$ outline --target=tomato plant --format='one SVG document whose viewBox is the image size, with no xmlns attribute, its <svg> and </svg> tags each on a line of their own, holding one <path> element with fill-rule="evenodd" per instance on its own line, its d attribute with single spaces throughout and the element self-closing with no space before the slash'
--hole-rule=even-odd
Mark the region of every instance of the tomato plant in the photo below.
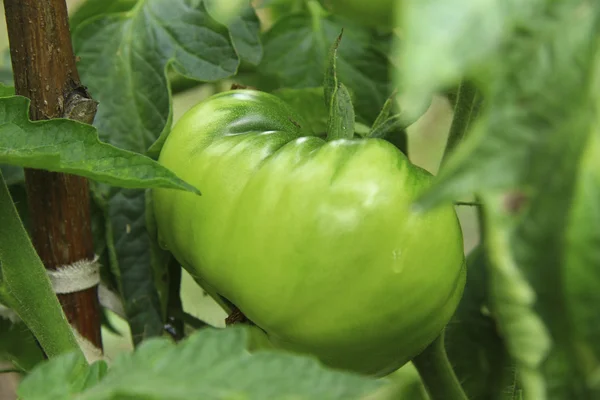
<svg viewBox="0 0 600 400">
<path fill-rule="evenodd" d="M 220 93 L 195 106 L 182 117 L 170 133 L 158 161 L 190 183 L 203 187 L 204 195 L 199 197 L 178 191 L 157 190 L 154 199 L 159 238 L 191 273 L 234 304 L 254 323 L 267 332 L 272 342 L 283 347 L 316 354 L 327 364 L 371 374 L 387 374 L 397 369 L 425 348 L 442 330 L 452 315 L 461 296 L 465 278 L 462 236 L 454 208 L 448 205 L 422 215 L 411 210 L 411 204 L 430 184 L 432 175 L 411 163 L 401 151 L 383 139 L 340 139 L 328 141 L 303 134 L 299 117 L 279 98 L 262 92 L 244 90 Z"/>
<path fill-rule="evenodd" d="M 465 0 L 3 0 L 7 29 L 0 38 L 5 57 L 0 57 L 0 397 L 27 399 L 247 399 L 572 400 L 600 398 L 598 324 L 600 320 L 600 237 L 599 123 L 600 3 L 588 0 L 469 1 Z"/>
</svg>

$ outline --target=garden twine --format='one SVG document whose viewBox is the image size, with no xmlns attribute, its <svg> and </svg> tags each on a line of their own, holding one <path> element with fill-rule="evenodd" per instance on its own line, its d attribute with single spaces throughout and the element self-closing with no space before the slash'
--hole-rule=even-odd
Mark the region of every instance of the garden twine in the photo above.
<svg viewBox="0 0 600 400">
<path fill-rule="evenodd" d="M 101 283 L 99 258 L 96 254 L 92 260 L 80 260 L 68 265 L 64 265 L 55 270 L 46 270 L 54 292 L 57 294 L 64 294 L 82 291 L 98 285 L 98 296 L 100 304 L 121 317 L 125 318 L 125 313 L 123 305 L 118 295 L 113 292 Z M 72 326 L 71 327 L 76 340 L 89 363 L 104 359 L 102 350 L 85 338 Z M 0 304 L 0 318 L 4 318 L 9 320 L 14 323 L 18 322 L 20 319 L 12 309 Z"/>
</svg>

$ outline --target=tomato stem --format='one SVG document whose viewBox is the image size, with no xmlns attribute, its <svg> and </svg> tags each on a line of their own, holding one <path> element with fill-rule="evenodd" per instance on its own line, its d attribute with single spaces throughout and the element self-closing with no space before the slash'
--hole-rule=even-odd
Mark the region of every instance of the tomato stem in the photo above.
<svg viewBox="0 0 600 400">
<path fill-rule="evenodd" d="M 28 233 L 22 223 L 11 197 L 10 193 L 0 171 L 0 239 L 0 296 L 0 300 L 6 306 L 13 309 L 31 331 L 48 357 L 52 357 L 75 351 L 81 351 L 71 328 L 61 307 L 58 299 L 52 288 L 43 264 L 33 246 Z M 82 356 L 79 362 L 83 365 L 85 361 Z"/>
<path fill-rule="evenodd" d="M 451 366 L 446 353 L 444 345 L 444 332 L 439 337 L 432 342 L 422 353 L 415 357 L 412 361 L 417 369 L 426 388 L 432 400 L 468 400 Z"/>
</svg>

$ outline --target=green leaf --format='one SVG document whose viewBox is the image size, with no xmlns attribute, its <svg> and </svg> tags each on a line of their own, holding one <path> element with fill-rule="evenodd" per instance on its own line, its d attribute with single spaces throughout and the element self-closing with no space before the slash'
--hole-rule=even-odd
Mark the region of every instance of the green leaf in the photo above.
<svg viewBox="0 0 600 400">
<path fill-rule="evenodd" d="M 153 339 L 143 344 L 132 356 L 126 355 L 116 359 L 102 383 L 84 394 L 81 399 L 106 399 L 118 396 L 129 398 L 152 398 L 187 399 L 191 398 L 224 399 L 240 398 L 249 399 L 291 398 L 298 399 L 358 399 L 377 388 L 379 384 L 374 380 L 345 373 L 326 370 L 312 359 L 283 353 L 265 352 L 248 353 L 246 345 L 248 333 L 243 327 L 221 329 L 208 328 L 200 330 L 176 346 L 165 339 Z"/>
<path fill-rule="evenodd" d="M 18 388 L 18 394 L 20 398 L 29 400 L 42 399 L 52 400 L 67 399 L 72 395 L 80 392 L 83 387 L 89 369 L 85 362 L 82 355 L 69 353 L 52 359 L 52 362 L 46 362 L 37 367 L 24 380 Z"/>
<path fill-rule="evenodd" d="M 87 20 L 97 17 L 101 15 L 125 12 L 130 10 L 137 4 L 138 0 L 87 0 L 78 6 L 74 13 L 70 14 L 69 23 L 71 31 L 75 31 L 81 24 Z"/>
<path fill-rule="evenodd" d="M 592 137 L 598 137 L 600 122 L 600 46 L 598 39 L 600 28 L 600 3 L 583 0 L 571 0 L 562 2 L 548 2 L 539 13 L 530 1 L 524 3 L 523 14 L 529 21 L 516 32 L 508 31 L 501 46 L 487 55 L 487 59 L 477 64 L 468 78 L 479 84 L 484 100 L 481 115 L 442 168 L 433 187 L 420 202 L 426 207 L 478 193 L 484 202 L 486 250 L 490 268 L 490 306 L 508 350 L 515 361 L 524 400 L 598 398 L 598 354 L 591 338 L 598 316 L 583 312 L 580 307 L 590 307 L 589 300 L 597 300 L 590 287 L 582 284 L 582 275 L 593 280 L 596 264 L 592 265 L 595 255 L 589 243 L 596 243 L 593 235 L 585 228 L 594 216 L 593 208 L 586 206 L 585 217 L 577 211 L 578 191 L 594 191 L 593 187 L 582 189 L 581 166 Z M 575 257 L 573 234 L 579 243 L 587 243 L 586 252 Z M 470 40 L 484 36 L 486 27 L 482 25 L 479 31 L 469 33 Z M 418 21 L 427 26 L 431 20 Z"/>
<path fill-rule="evenodd" d="M 178 178 L 171 172 L 150 158 L 100 142 L 93 127 L 89 125 L 66 119 L 57 119 L 46 121 L 30 122 L 27 114 L 30 102 L 27 98 L 19 96 L 0 97 L 0 162 L 17 166 L 75 174 L 113 185 L 131 188 L 157 187 L 182 189 L 198 192 L 195 188 Z"/>
<path fill-rule="evenodd" d="M 502 200 L 497 196 L 485 197 L 484 205 L 487 210 L 485 221 L 486 250 L 488 254 L 490 265 L 490 308 L 496 317 L 498 325 L 510 354 L 515 359 L 520 382 L 524 391 L 523 400 L 542 400 L 547 398 L 547 388 L 541 370 L 542 364 L 551 351 L 551 337 L 541 317 L 535 311 L 536 293 L 526 278 L 511 250 L 511 237 L 510 233 L 513 229 L 514 221 L 502 211 Z"/>
<path fill-rule="evenodd" d="M 565 250 L 564 275 L 567 306 L 570 316 L 570 322 L 573 326 L 575 340 L 574 349 L 580 362 L 579 368 L 585 379 L 593 384 L 593 398 L 600 396 L 600 381 L 597 376 L 600 365 L 600 344 L 597 339 L 600 332 L 600 298 L 598 289 L 600 282 L 600 232 L 597 228 L 600 223 L 600 130 L 590 138 L 581 166 L 570 216 L 569 226 L 565 236 Z"/>
<path fill-rule="evenodd" d="M 526 399 L 597 398 L 600 394 L 597 372 L 600 367 L 600 353 L 596 341 L 600 314 L 592 304 L 598 304 L 597 283 L 598 235 L 589 228 L 597 216 L 598 190 L 597 160 L 600 153 L 598 148 L 600 99 L 595 94 L 594 121 L 583 118 L 571 122 L 580 134 L 591 133 L 585 144 L 576 143 L 576 135 L 571 135 L 572 146 L 565 145 L 563 156 L 552 160 L 554 179 L 542 179 L 542 184 L 525 199 L 518 194 L 486 196 L 487 217 L 486 222 L 493 247 L 490 251 L 498 276 L 495 306 L 498 311 L 499 321 L 511 353 L 517 360 Z M 597 75 L 590 89 L 597 93 L 599 80 Z M 587 129 L 576 124 L 592 123 Z M 582 154 L 580 147 L 586 144 L 588 149 Z M 520 303 L 520 312 L 516 312 L 516 302 Z"/>
<path fill-rule="evenodd" d="M 34 368 L 36 365 L 44 360 L 44 355 L 31 332 L 23 322 L 17 321 L 13 322 L 0 316 L 0 360 L 10 362 L 17 368 L 23 371 L 27 372 Z"/>
<path fill-rule="evenodd" d="M 9 192 L 19 216 L 21 221 L 27 232 L 31 232 L 31 223 L 30 212 L 28 204 L 27 190 L 26 185 L 22 182 L 18 182 L 9 186 Z"/>
<path fill-rule="evenodd" d="M 311 132 L 316 135 L 325 135 L 327 130 L 328 114 L 328 109 L 323 102 L 324 92 L 322 87 L 316 88 L 293 89 L 285 88 L 276 90 L 273 94 L 287 102 L 303 119 L 303 122 L 307 124 L 306 130 Z"/>
<path fill-rule="evenodd" d="M 323 10 L 317 14 L 311 6 L 312 14 L 298 13 L 286 16 L 277 21 L 264 36 L 264 58 L 258 69 L 265 79 L 270 82 L 270 86 L 261 88 L 270 91 L 280 87 L 295 88 L 313 88 L 322 86 L 330 47 L 344 28 L 344 38 L 339 46 L 337 70 L 339 80 L 346 85 L 352 94 L 359 121 L 370 125 L 376 118 L 381 108 L 392 91 L 389 75 L 392 67 L 386 54 L 380 48 L 388 48 L 390 40 L 389 36 L 375 37 L 374 33 L 365 28 L 334 16 L 327 16 Z"/>
<path fill-rule="evenodd" d="M 262 58 L 263 50 L 259 35 L 260 31 L 260 22 L 253 8 L 249 6 L 249 0 L 237 0 L 225 2 L 221 0 L 205 0 L 205 6 L 212 18 L 227 26 L 230 32 L 230 38 L 235 49 L 241 60 L 247 62 L 252 65 L 258 65 Z"/>
<path fill-rule="evenodd" d="M 99 361 L 90 365 L 83 384 L 84 389 L 93 387 L 103 379 L 106 374 L 108 370 L 108 364 L 104 361 Z"/>
<path fill-rule="evenodd" d="M 210 17 L 203 2 L 188 0 L 175 0 L 167 2 L 156 0 L 140 1 L 137 6 L 126 13 L 104 15 L 84 22 L 73 34 L 74 48 L 81 60 L 78 65 L 82 80 L 88 87 L 94 98 L 100 102 L 95 122 L 104 140 L 121 148 L 144 153 L 163 131 L 169 129 L 171 120 L 170 95 L 167 88 L 166 69 L 170 63 L 179 74 L 201 81 L 213 82 L 236 74 L 240 61 L 231 38 L 235 33 Z"/>
<path fill-rule="evenodd" d="M 152 249 L 150 237 L 147 230 L 145 209 L 146 203 L 146 195 L 144 191 L 138 190 L 121 190 L 113 189 L 107 197 L 109 201 L 105 203 L 106 239 L 110 263 L 110 269 L 116 278 L 131 332 L 133 343 L 137 345 L 146 339 L 155 336 L 162 336 L 164 329 L 163 310 L 153 268 Z"/>
<path fill-rule="evenodd" d="M 172 116 L 171 99 L 165 72 L 171 67 L 180 75 L 200 81 L 213 82 L 235 75 L 241 59 L 252 61 L 259 42 L 253 11 L 249 7 L 226 26 L 212 18 L 203 1 L 191 0 L 147 0 L 138 2 L 130 12 L 98 16 L 83 23 L 73 32 L 75 52 L 81 59 L 78 67 L 82 78 L 95 99 L 100 103 L 94 124 L 98 127 L 103 139 L 116 146 L 136 152 L 157 155 L 170 128 Z M 152 265 L 150 238 L 146 230 L 145 195 L 143 191 L 96 188 L 96 194 L 105 204 L 107 246 L 109 250 L 110 267 L 118 282 L 134 341 L 138 343 L 145 338 L 162 334 L 164 320 Z"/>
<path fill-rule="evenodd" d="M 538 16 L 545 6 L 546 0 L 505 1 L 501 0 L 404 0 L 398 8 L 399 21 L 403 39 L 396 42 L 399 49 L 397 59 L 397 82 L 405 100 L 401 106 L 408 115 L 415 115 L 422 108 L 428 97 L 436 91 L 457 83 L 466 75 L 483 64 L 489 63 L 492 68 L 494 63 L 491 58 L 501 47 L 507 37 L 523 24 L 530 22 L 530 25 L 541 23 L 542 17 L 531 23 L 532 16 Z"/>
<path fill-rule="evenodd" d="M 457 376 L 469 399 L 473 400 L 494 399 L 509 399 L 507 394 L 515 391 L 516 376 L 514 367 L 490 309 L 489 290 L 489 273 L 483 248 L 477 246 L 467 258 L 467 280 L 462 299 L 452 319 L 447 326 L 445 332 L 445 344 L 449 359 Z"/>
<path fill-rule="evenodd" d="M 75 399 L 77 395 L 86 389 L 95 385 L 99 382 L 106 373 L 107 367 L 105 361 L 100 361 L 88 366 L 80 353 L 69 353 L 54 358 L 41 364 L 32 371 L 23 381 L 19 386 L 17 392 L 20 399 L 27 400 L 58 400 Z"/>
<path fill-rule="evenodd" d="M 481 71 L 482 77 L 494 73 L 487 81 L 484 90 L 485 103 L 481 116 L 474 124 L 462 145 L 458 147 L 439 173 L 437 182 L 421 201 L 422 205 L 429 207 L 439 203 L 465 197 L 480 191 L 504 190 L 525 186 L 543 186 L 547 176 L 561 166 L 546 161 L 550 159 L 574 161 L 579 159 L 583 145 L 590 132 L 591 116 L 589 109 L 590 92 L 580 88 L 590 88 L 595 52 L 595 22 L 592 14 L 578 13 L 576 6 L 560 13 L 525 37 L 521 35 L 515 36 L 504 52 L 497 55 L 497 63 L 503 60 L 501 69 L 497 64 L 488 71 Z M 574 27 L 565 32 L 564 26 Z"/>
<path fill-rule="evenodd" d="M 43 399 L 80 400 L 137 399 L 249 399 L 297 399 L 344 400 L 359 399 L 381 387 L 381 382 L 365 377 L 326 369 L 312 358 L 279 352 L 259 351 L 251 354 L 246 349 L 248 330 L 240 326 L 223 329 L 206 328 L 198 331 L 177 344 L 165 339 L 154 338 L 145 342 L 133 353 L 122 353 L 112 362 L 109 371 L 100 379 L 90 380 L 93 369 L 83 370 L 73 366 L 72 356 L 63 356 L 50 361 L 37 368 L 24 380 L 19 389 L 19 394 L 23 400 Z"/>
</svg>

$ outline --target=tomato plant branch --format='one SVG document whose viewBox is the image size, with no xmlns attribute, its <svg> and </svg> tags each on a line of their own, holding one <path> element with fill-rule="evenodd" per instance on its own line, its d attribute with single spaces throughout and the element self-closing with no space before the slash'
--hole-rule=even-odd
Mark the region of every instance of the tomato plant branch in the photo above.
<svg viewBox="0 0 600 400">
<path fill-rule="evenodd" d="M 44 267 L 34 248 L 24 227 L 19 217 L 4 180 L 0 172 L 0 239 L 0 295 L 0 300 L 15 311 L 34 334 L 46 354 L 50 357 L 72 351 L 78 351 L 79 347 L 52 288 Z"/>
<path fill-rule="evenodd" d="M 444 332 L 439 337 L 432 342 L 422 353 L 415 357 L 412 361 L 417 369 L 432 400 L 468 400 L 451 366 L 446 353 L 444 345 Z"/>
<path fill-rule="evenodd" d="M 5 0 L 4 3 L 16 94 L 28 97 L 31 101 L 30 117 L 33 121 L 60 117 L 75 119 L 85 123 L 91 123 L 95 117 L 96 105 L 80 82 L 72 47 L 65 0 Z M 29 211 L 31 216 L 33 244 L 46 268 L 57 269 L 77 261 L 94 258 L 90 214 L 88 181 L 83 177 L 45 171 L 28 169 L 25 173 Z M 101 349 L 100 320 L 97 286 L 79 292 L 57 295 L 68 319 L 82 336 Z"/>
<path fill-rule="evenodd" d="M 184 323 L 186 325 L 190 327 L 195 330 L 204 328 L 210 326 L 209 324 L 184 311 L 176 311 L 172 314 L 176 317 L 181 319 Z"/>
<path fill-rule="evenodd" d="M 456 102 L 454 108 L 454 114 L 448 138 L 442 160 L 442 165 L 446 163 L 449 157 L 464 137 L 469 127 L 471 122 L 475 117 L 480 100 L 476 87 L 471 83 L 465 80 L 461 84 L 456 95 Z"/>
<path fill-rule="evenodd" d="M 185 335 L 184 322 L 182 315 L 184 314 L 182 301 L 180 294 L 181 290 L 182 268 L 181 266 L 171 254 L 167 265 L 169 280 L 169 286 L 166 317 L 166 329 L 176 341 L 183 339 Z"/>
</svg>

